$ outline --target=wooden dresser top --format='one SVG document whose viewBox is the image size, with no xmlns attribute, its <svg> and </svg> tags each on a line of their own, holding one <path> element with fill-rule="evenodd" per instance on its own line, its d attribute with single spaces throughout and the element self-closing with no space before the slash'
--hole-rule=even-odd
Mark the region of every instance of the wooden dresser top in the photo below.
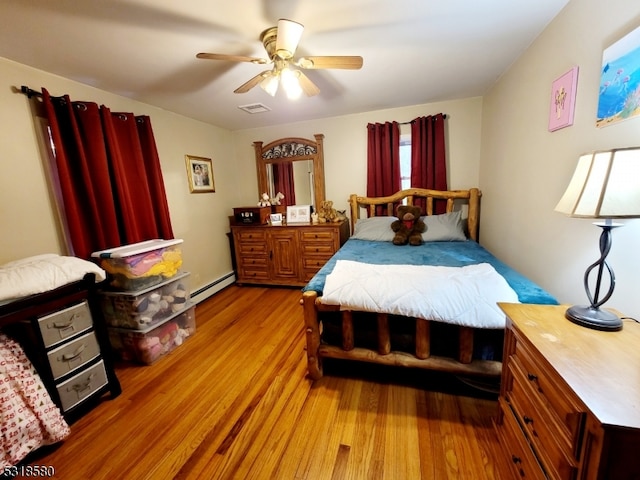
<svg viewBox="0 0 640 480">
<path fill-rule="evenodd" d="M 527 338 L 602 424 L 640 429 L 640 324 L 626 319 L 620 332 L 599 331 L 574 324 L 565 318 L 565 312 L 569 305 L 556 306 L 500 303 L 500 307 L 522 335 Z"/>
</svg>

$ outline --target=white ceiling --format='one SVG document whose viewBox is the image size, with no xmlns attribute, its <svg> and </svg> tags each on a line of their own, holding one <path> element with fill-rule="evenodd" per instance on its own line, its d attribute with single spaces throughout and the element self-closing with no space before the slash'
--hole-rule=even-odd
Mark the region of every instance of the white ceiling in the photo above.
<svg viewBox="0 0 640 480">
<path fill-rule="evenodd" d="M 0 56 L 5 58 L 202 121 L 233 130 L 483 95 L 570 0 L 179 0 L 1 0 Z M 360 55 L 365 59 L 362 70 L 308 70 L 304 71 L 321 89 L 319 96 L 290 101 L 283 95 L 270 96 L 258 87 L 245 94 L 233 94 L 233 90 L 266 68 L 257 64 L 195 59 L 198 51 L 266 57 L 259 36 L 264 29 L 276 25 L 278 18 L 288 18 L 306 25 L 296 55 Z M 250 115 L 237 107 L 260 102 L 272 110 Z M 68 93 L 51 91 L 52 96 Z M 27 85 L 39 90 L 43 85 Z"/>
</svg>

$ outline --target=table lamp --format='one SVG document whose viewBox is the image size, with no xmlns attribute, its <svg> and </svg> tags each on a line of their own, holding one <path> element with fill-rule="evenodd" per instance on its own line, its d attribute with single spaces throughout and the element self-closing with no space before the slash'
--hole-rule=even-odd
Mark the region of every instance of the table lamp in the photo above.
<svg viewBox="0 0 640 480">
<path fill-rule="evenodd" d="M 554 210 L 574 217 L 602 219 L 594 224 L 603 229 L 600 238 L 600 258 L 588 267 L 584 275 L 584 286 L 590 304 L 585 306 L 571 306 L 566 312 L 567 319 L 577 324 L 598 330 L 615 331 L 622 329 L 622 320 L 616 315 L 600 308 L 612 295 L 615 285 L 615 278 L 612 268 L 606 263 L 606 258 L 611 248 L 612 238 L 611 230 L 623 224 L 613 223 L 611 219 L 630 218 L 640 218 L 640 147 L 633 147 L 598 151 L 581 155 L 572 178 L 564 194 Z M 601 283 L 605 272 L 609 277 L 609 287 L 607 292 L 601 296 Z M 588 279 L 594 271 L 596 276 L 595 288 L 592 295 Z"/>
</svg>

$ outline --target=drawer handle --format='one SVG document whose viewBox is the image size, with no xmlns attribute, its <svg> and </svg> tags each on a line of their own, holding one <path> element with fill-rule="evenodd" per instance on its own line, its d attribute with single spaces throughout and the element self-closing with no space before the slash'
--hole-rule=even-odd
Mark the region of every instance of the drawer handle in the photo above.
<svg viewBox="0 0 640 480">
<path fill-rule="evenodd" d="M 84 350 L 85 350 L 86 346 L 85 344 L 81 344 L 76 350 L 75 352 L 67 354 L 62 355 L 62 360 L 67 362 L 73 360 L 81 355 Z"/>
<path fill-rule="evenodd" d="M 534 420 L 531 418 L 525 415 L 523 418 L 524 423 L 527 424 L 532 424 Z"/>
<path fill-rule="evenodd" d="M 316 252 L 319 252 L 319 248 L 316 248 Z"/>
<path fill-rule="evenodd" d="M 86 380 L 76 384 L 72 385 L 70 389 L 67 389 L 67 391 L 74 391 L 78 393 L 91 388 L 91 383 L 93 379 L 96 375 L 95 373 L 91 373 L 87 378 Z"/>
<path fill-rule="evenodd" d="M 529 373 L 527 374 L 528 380 L 533 381 L 537 381 L 538 377 L 534 374 L 533 373 Z"/>
<path fill-rule="evenodd" d="M 52 327 L 58 329 L 65 329 L 70 327 L 73 325 L 74 321 L 80 318 L 80 315 L 76 313 L 71 316 L 68 321 L 64 323 L 60 323 L 54 322 L 53 323 L 50 327 L 51 328 Z"/>
</svg>

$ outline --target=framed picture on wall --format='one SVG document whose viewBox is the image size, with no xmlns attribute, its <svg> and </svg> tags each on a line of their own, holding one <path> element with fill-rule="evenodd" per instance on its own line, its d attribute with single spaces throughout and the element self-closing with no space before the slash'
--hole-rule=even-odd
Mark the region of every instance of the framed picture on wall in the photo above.
<svg viewBox="0 0 640 480">
<path fill-rule="evenodd" d="M 638 72 L 640 68 L 640 26 L 604 50 L 603 55 L 599 91 L 596 127 L 604 127 L 640 115 L 640 102 L 638 98 L 640 83 Z"/>
<path fill-rule="evenodd" d="M 552 86 L 548 127 L 549 131 L 554 131 L 572 125 L 574 120 L 574 115 L 578 73 L 578 67 L 576 66 L 564 74 L 553 82 Z"/>
<path fill-rule="evenodd" d="M 191 193 L 215 192 L 215 187 L 213 173 L 212 160 L 208 158 L 189 155 L 185 155 L 186 162 L 187 176 Z"/>
<path fill-rule="evenodd" d="M 291 206 L 287 206 L 287 224 L 302 223 L 309 223 L 311 219 L 310 214 L 310 205 L 295 205 Z"/>
</svg>

